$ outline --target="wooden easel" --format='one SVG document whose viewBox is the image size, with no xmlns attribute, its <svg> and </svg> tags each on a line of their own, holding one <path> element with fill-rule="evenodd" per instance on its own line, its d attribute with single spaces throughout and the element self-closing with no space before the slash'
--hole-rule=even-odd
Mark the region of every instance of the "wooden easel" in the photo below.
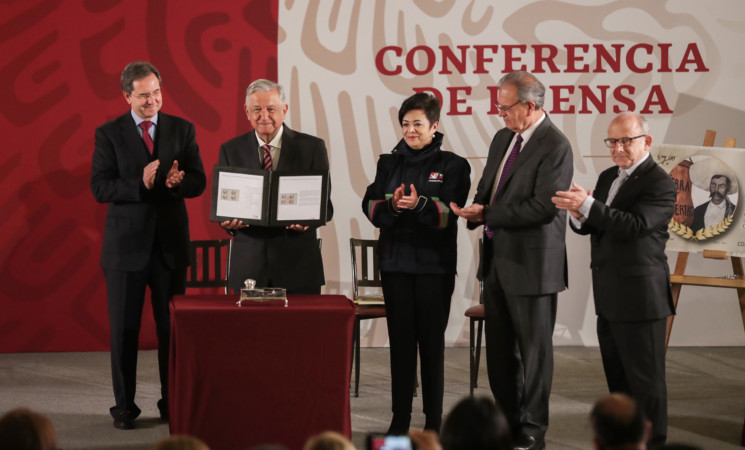
<svg viewBox="0 0 745 450">
<path fill-rule="evenodd" d="M 684 274 L 689 254 L 688 252 L 678 252 L 674 273 L 670 277 L 674 305 L 677 309 L 680 292 L 683 285 L 707 286 L 711 287 L 732 288 L 737 290 L 743 325 L 745 329 L 745 280 L 742 259 L 738 257 L 730 256 L 735 278 L 724 278 L 688 275 Z M 703 258 L 724 260 L 728 257 L 726 251 L 703 250 Z M 717 131 L 707 130 L 705 136 L 703 146 L 708 147 L 713 147 Z M 669 316 L 667 321 L 666 338 L 666 349 L 668 345 L 675 315 Z M 726 138 L 724 148 L 735 148 L 735 138 Z"/>
<path fill-rule="evenodd" d="M 670 276 L 673 300 L 676 311 L 682 285 L 690 285 L 729 288 L 736 288 L 744 329 L 745 327 L 745 282 L 742 259 L 738 257 L 730 256 L 735 278 L 724 278 L 688 275 L 684 274 L 689 254 L 688 252 L 678 252 L 674 273 Z M 728 254 L 724 251 L 703 250 L 703 258 L 726 260 Z M 706 130 L 703 146 L 708 147 L 713 147 L 716 136 L 716 131 Z M 667 320 L 666 335 L 666 350 L 668 345 L 675 316 L 669 316 Z M 726 138 L 724 148 L 735 148 L 735 138 Z M 742 429 L 740 446 L 745 446 L 745 422 Z"/>
<path fill-rule="evenodd" d="M 737 292 L 743 325 L 745 329 L 745 274 L 741 257 L 730 257 L 735 278 L 725 278 L 684 275 L 689 253 L 679 251 L 674 272 L 670 277 L 671 281 L 673 301 L 676 311 L 682 285 L 690 285 L 729 288 L 734 288 Z M 703 258 L 726 260 L 728 254 L 724 251 L 703 250 Z M 706 130 L 703 146 L 708 147 L 713 147 L 716 136 L 716 131 Z M 668 345 L 675 316 L 669 316 L 667 320 L 666 335 L 666 350 Z M 735 148 L 735 138 L 726 138 L 724 148 Z M 745 447 L 745 424 L 744 422 L 740 445 Z"/>
</svg>

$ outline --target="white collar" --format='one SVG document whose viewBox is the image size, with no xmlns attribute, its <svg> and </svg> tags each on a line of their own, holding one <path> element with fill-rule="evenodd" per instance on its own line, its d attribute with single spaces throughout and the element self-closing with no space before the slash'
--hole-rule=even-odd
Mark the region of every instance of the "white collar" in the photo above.
<svg viewBox="0 0 745 450">
<path fill-rule="evenodd" d="M 284 127 L 283 123 L 279 129 L 279 130 L 275 136 L 268 144 L 273 148 L 281 148 L 281 144 Z M 256 137 L 260 148 L 267 143 L 262 140 L 256 132 Z"/>
</svg>

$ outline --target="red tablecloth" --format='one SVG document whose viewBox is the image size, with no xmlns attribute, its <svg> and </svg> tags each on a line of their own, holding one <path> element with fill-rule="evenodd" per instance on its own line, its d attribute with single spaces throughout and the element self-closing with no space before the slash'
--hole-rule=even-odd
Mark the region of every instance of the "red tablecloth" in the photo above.
<svg viewBox="0 0 745 450">
<path fill-rule="evenodd" d="M 237 295 L 187 295 L 174 297 L 171 303 L 170 402 L 170 430 L 172 434 L 189 434 L 201 438 L 214 450 L 243 450 L 262 443 L 278 443 L 293 449 L 300 449 L 308 436 L 327 430 L 337 431 L 347 436 L 351 435 L 349 391 L 351 344 L 355 308 L 346 297 L 335 295 L 288 296 L 289 306 L 236 306 Z"/>
</svg>

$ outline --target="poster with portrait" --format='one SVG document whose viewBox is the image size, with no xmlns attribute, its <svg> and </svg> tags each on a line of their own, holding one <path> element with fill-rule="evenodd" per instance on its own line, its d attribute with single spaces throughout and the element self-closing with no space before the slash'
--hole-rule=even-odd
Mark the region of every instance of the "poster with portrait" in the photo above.
<svg viewBox="0 0 745 450">
<path fill-rule="evenodd" d="M 741 189 L 739 175 L 743 171 L 736 169 L 745 167 L 745 149 L 674 145 L 658 145 L 650 147 L 650 154 L 671 176 L 677 185 L 677 196 L 674 215 L 669 225 L 670 238 L 667 245 L 667 250 L 695 253 L 705 250 L 722 250 L 733 256 L 745 256 L 745 208 L 741 207 L 739 198 Z"/>
</svg>

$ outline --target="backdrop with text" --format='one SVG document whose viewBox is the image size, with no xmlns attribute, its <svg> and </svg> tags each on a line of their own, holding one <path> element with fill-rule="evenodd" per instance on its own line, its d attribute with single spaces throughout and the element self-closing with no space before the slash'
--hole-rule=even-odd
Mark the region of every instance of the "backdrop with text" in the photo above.
<svg viewBox="0 0 745 450">
<path fill-rule="evenodd" d="M 494 108 L 497 81 L 504 73 L 519 69 L 534 72 L 547 87 L 545 110 L 573 143 L 576 182 L 592 188 L 598 173 L 612 163 L 602 142 L 611 118 L 620 111 L 637 111 L 648 117 L 655 144 L 700 145 L 706 128 L 745 143 L 745 105 L 743 41 L 745 4 L 731 0 L 658 2 L 524 1 L 364 2 L 360 0 L 203 2 L 170 0 L 117 2 L 45 0 L 31 3 L 10 0 L 0 7 L 5 19 L 0 36 L 0 86 L 3 91 L 0 122 L 6 144 L 0 160 L 1 207 L 0 280 L 0 352 L 94 350 L 109 348 L 104 279 L 98 263 L 106 207 L 93 201 L 89 183 L 94 128 L 128 110 L 118 85 L 122 67 L 132 60 L 150 60 L 163 75 L 164 111 L 194 121 L 210 187 L 219 144 L 251 128 L 242 110 L 246 86 L 255 78 L 277 79 L 288 89 L 289 127 L 325 138 L 330 154 L 334 221 L 321 229 L 327 292 L 349 294 L 351 287 L 348 238 L 377 235 L 360 210 L 361 196 L 374 175 L 378 155 L 389 151 L 401 137 L 396 113 L 403 99 L 416 91 L 430 91 L 442 99 L 445 147 L 470 159 L 475 185 L 481 175 L 490 139 L 503 125 Z M 705 288 L 685 288 L 670 345 L 744 345 L 745 339 L 735 297 L 711 296 Z M 567 233 L 571 288 L 561 294 L 555 341 L 559 345 L 596 345 L 587 239 Z M 460 229 L 458 275 L 447 335 L 447 345 L 466 345 L 469 325 L 462 312 L 479 298 L 475 276 L 478 233 Z M 710 198 L 711 177 L 700 187 L 695 167 L 708 174 L 714 158 L 740 173 L 741 158 L 700 152 L 688 155 L 691 203 L 680 210 L 685 216 Z M 209 222 L 210 197 L 209 192 L 187 202 L 193 239 L 225 237 L 217 224 Z M 387 339 L 384 321 L 366 321 L 364 345 L 386 345 Z M 697 264 L 692 258 L 690 271 L 732 273 L 726 264 Z M 739 206 L 724 236 L 734 237 L 743 214 Z M 147 319 L 142 344 L 153 346 L 152 324 Z M 725 196 L 738 205 L 738 190 Z M 687 246 L 707 241 L 688 239 Z"/>
</svg>

